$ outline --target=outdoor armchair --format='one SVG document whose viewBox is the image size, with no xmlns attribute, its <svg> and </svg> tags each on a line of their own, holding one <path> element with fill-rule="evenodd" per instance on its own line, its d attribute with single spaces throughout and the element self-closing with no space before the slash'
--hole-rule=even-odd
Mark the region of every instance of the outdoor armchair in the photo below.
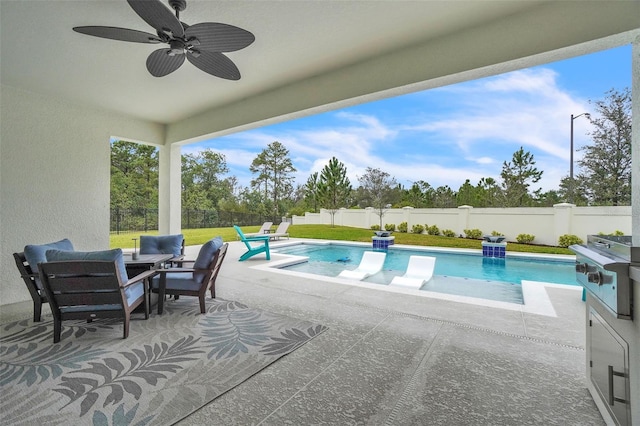
<svg viewBox="0 0 640 426">
<path fill-rule="evenodd" d="M 242 232 L 241 228 L 234 224 L 234 228 L 240 238 L 247 248 L 247 250 L 239 259 L 239 261 L 245 261 L 251 257 L 264 252 L 266 255 L 266 260 L 270 260 L 270 256 L 269 243 L 270 238 L 269 233 L 261 236 L 256 236 L 248 237 Z"/>
<path fill-rule="evenodd" d="M 228 243 L 223 243 L 222 237 L 216 237 L 202 246 L 196 260 L 192 262 L 183 261 L 183 266 L 193 262 L 193 268 L 173 268 L 156 270 L 157 275 L 151 281 L 151 291 L 159 294 L 158 307 L 158 315 L 163 313 L 165 295 L 172 295 L 176 297 L 181 295 L 199 297 L 200 313 L 204 314 L 206 310 L 205 300 L 206 292 L 210 288 L 212 298 L 215 298 L 215 282 L 219 271 L 226 254 Z"/>
<path fill-rule="evenodd" d="M 54 344 L 61 340 L 62 321 L 82 319 L 88 322 L 101 318 L 119 318 L 123 320 L 123 338 L 128 338 L 130 317 L 134 309 L 144 303 L 145 320 L 149 318 L 148 287 L 144 281 L 155 275 L 155 271 L 147 271 L 131 279 L 127 276 L 121 249 L 93 252 L 78 252 L 51 250 L 46 252 L 47 262 L 39 264 L 43 287 L 49 301 L 54 320 Z"/>
<path fill-rule="evenodd" d="M 42 305 L 48 302 L 48 300 L 41 281 L 38 269 L 38 264 L 46 261 L 46 251 L 52 249 L 69 250 L 73 250 L 73 246 L 70 240 L 64 239 L 59 241 L 38 245 L 26 245 L 23 252 L 13 253 L 14 258 L 22 279 L 23 279 L 32 299 L 34 308 L 33 322 L 41 322 Z"/>
</svg>

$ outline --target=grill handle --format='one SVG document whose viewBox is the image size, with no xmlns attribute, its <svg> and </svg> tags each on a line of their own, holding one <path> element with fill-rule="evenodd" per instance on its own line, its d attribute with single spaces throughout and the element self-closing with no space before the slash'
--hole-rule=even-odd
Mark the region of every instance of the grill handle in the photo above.
<svg viewBox="0 0 640 426">
<path fill-rule="evenodd" d="M 609 389 L 608 402 L 610 406 L 613 406 L 615 402 L 623 403 L 624 404 L 628 403 L 628 401 L 622 398 L 614 397 L 614 376 L 622 377 L 626 377 L 625 373 L 621 372 L 615 371 L 613 366 L 609 365 L 608 368 L 608 385 Z"/>
</svg>

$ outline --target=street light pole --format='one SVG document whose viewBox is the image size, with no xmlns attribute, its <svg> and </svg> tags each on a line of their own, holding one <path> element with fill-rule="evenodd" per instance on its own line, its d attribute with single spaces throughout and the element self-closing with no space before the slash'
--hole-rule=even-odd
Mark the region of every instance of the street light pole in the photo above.
<svg viewBox="0 0 640 426">
<path fill-rule="evenodd" d="M 582 113 L 576 116 L 571 113 L 570 128 L 570 171 L 569 175 L 570 179 L 570 197 L 569 202 L 573 203 L 574 199 L 574 193 L 573 195 L 574 189 L 574 123 L 573 125 L 574 120 L 584 115 L 586 118 L 590 118 L 590 113 Z"/>
</svg>

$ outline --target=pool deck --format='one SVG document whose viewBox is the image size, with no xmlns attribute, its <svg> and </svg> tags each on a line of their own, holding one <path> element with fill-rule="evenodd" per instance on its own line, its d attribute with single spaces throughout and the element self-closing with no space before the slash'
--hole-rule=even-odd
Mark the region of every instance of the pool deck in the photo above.
<svg viewBox="0 0 640 426">
<path fill-rule="evenodd" d="M 269 311 L 322 323 L 328 330 L 183 420 L 180 425 L 224 424 L 231 425 L 329 424 L 334 425 L 605 425 L 586 387 L 585 366 L 585 308 L 580 289 L 557 286 L 542 287 L 553 307 L 554 316 L 443 299 L 383 291 L 361 286 L 346 285 L 328 280 L 276 273 L 263 268 L 266 263 L 263 253 L 244 262 L 236 261 L 245 250 L 242 242 L 232 241 L 217 281 L 217 296 Z M 31 302 L 2 307 L 2 321 L 31 316 Z M 186 257 L 194 257 L 200 247 L 189 246 Z M 271 263 L 280 257 L 273 254 Z"/>
</svg>

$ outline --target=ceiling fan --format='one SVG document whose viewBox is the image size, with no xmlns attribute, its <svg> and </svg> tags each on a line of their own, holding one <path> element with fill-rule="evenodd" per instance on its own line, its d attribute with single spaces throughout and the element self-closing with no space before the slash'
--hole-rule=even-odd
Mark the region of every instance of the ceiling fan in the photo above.
<svg viewBox="0 0 640 426">
<path fill-rule="evenodd" d="M 175 14 L 158 0 L 127 0 L 132 9 L 145 21 L 156 30 L 156 34 L 131 29 L 102 26 L 82 26 L 72 28 L 78 33 L 115 40 L 152 44 L 165 43 L 170 47 L 156 50 L 149 55 L 146 62 L 147 69 L 155 77 L 166 76 L 179 68 L 184 62 L 185 58 L 202 71 L 221 78 L 232 80 L 240 80 L 240 72 L 234 63 L 223 53 L 239 50 L 248 46 L 255 40 L 255 36 L 249 31 L 227 24 L 206 22 L 195 24 L 190 26 L 179 20 L 179 13 L 186 8 L 186 0 L 168 0 L 169 5 L 175 10 Z"/>
</svg>

